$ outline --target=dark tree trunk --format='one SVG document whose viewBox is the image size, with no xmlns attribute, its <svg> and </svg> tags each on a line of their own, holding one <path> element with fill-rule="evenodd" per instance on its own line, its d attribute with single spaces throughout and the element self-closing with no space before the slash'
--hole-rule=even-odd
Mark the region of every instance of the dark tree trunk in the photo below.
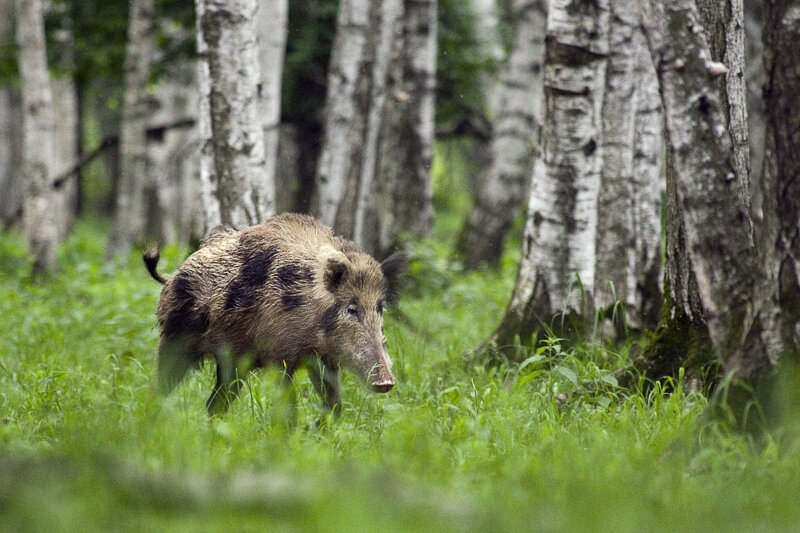
<svg viewBox="0 0 800 533">
<path fill-rule="evenodd" d="M 797 353 L 800 348 L 800 239 L 800 104 L 800 4 L 799 0 L 771 0 L 765 2 L 764 54 L 765 70 L 768 76 L 765 92 L 766 126 L 766 145 L 764 167 L 761 184 L 764 196 L 764 227 L 762 240 L 769 286 L 775 288 L 775 293 L 769 303 L 774 308 L 777 353 L 788 352 Z"/>
<path fill-rule="evenodd" d="M 653 377 L 676 373 L 679 366 L 696 370 L 708 363 L 719 361 L 725 371 L 736 371 L 741 378 L 753 377 L 770 365 L 772 349 L 770 311 L 763 305 L 768 294 L 756 248 L 749 211 L 749 165 L 746 137 L 745 93 L 743 79 L 742 1 L 732 1 L 728 10 L 714 2 L 701 2 L 703 19 L 691 0 L 642 1 L 642 20 L 657 70 L 664 113 L 667 144 L 667 227 L 666 302 L 657 339 L 646 353 L 645 367 Z"/>
</svg>

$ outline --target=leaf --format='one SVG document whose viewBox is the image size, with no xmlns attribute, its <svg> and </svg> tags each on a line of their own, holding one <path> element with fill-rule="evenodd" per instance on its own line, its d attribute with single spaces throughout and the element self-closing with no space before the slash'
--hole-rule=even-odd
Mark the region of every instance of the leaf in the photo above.
<svg viewBox="0 0 800 533">
<path fill-rule="evenodd" d="M 573 385 L 578 386 L 578 379 L 576 373 L 572 369 L 562 366 L 555 368 L 559 373 L 572 383 Z"/>
<path fill-rule="evenodd" d="M 612 386 L 613 387 L 618 387 L 618 380 L 611 374 L 605 374 L 601 376 L 600 376 L 599 380 Z"/>
<path fill-rule="evenodd" d="M 544 372 L 541 370 L 534 370 L 518 380 L 518 385 L 520 388 Z"/>
<path fill-rule="evenodd" d="M 543 357 L 537 353 L 537 354 L 530 357 L 526 359 L 522 362 L 518 368 L 517 372 L 520 373 L 529 365 L 543 361 Z M 537 366 L 539 365 L 534 365 Z"/>
</svg>

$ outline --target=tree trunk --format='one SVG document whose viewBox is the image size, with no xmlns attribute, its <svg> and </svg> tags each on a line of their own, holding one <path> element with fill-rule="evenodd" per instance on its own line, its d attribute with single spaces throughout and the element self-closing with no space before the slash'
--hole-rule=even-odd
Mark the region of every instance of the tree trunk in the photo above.
<svg viewBox="0 0 800 533">
<path fill-rule="evenodd" d="M 196 128 L 172 128 L 164 130 L 160 135 L 148 138 L 148 159 L 151 164 L 149 184 L 150 194 L 150 203 L 147 234 L 155 236 L 159 241 L 172 243 L 180 241 L 180 236 L 187 234 L 186 226 L 191 224 L 194 204 L 193 197 L 200 194 L 197 186 L 187 190 L 187 182 L 197 184 L 186 167 L 197 159 L 192 154 L 198 148 Z M 185 62 L 171 66 L 156 87 L 152 96 L 156 105 L 148 120 L 148 127 L 173 123 L 186 119 L 196 119 L 196 91 L 195 78 L 196 66 L 192 63 Z"/>
<path fill-rule="evenodd" d="M 762 175 L 762 189 L 764 193 L 764 227 L 762 240 L 766 264 L 767 284 L 775 290 L 768 304 L 775 314 L 776 338 L 775 355 L 790 352 L 796 355 L 800 349 L 800 306 L 797 301 L 800 290 L 800 179 L 800 110 L 797 103 L 800 98 L 800 6 L 799 0 L 771 0 L 764 3 L 765 14 L 764 47 L 765 71 L 770 74 L 765 90 L 766 128 L 766 146 L 764 171 Z"/>
<path fill-rule="evenodd" d="M 198 49 L 201 60 L 200 76 L 201 100 L 201 133 L 203 145 L 201 170 L 207 229 L 219 223 L 239 228 L 259 223 L 274 214 L 275 187 L 273 177 L 264 171 L 264 132 L 259 115 L 262 109 L 259 94 L 261 75 L 256 27 L 257 0 L 196 0 L 198 28 Z"/>
<path fill-rule="evenodd" d="M 570 315 L 580 315 L 593 308 L 593 297 L 597 218 L 597 202 L 602 164 L 602 105 L 608 49 L 609 3 L 601 0 L 575 10 L 568 0 L 550 1 L 547 24 L 544 82 L 544 121 L 542 137 L 542 158 L 535 158 L 527 220 L 523 241 L 522 257 L 513 294 L 503 319 L 490 340 L 503 350 L 512 344 L 518 334 L 524 342 L 533 330 L 555 326 L 558 330 L 581 326 L 565 319 Z M 558 313 L 564 313 L 564 320 L 557 324 L 550 320 Z"/>
<path fill-rule="evenodd" d="M 437 0 L 404 0 L 403 22 L 397 26 L 399 30 L 392 60 L 386 114 L 382 127 L 379 150 L 378 187 L 376 210 L 379 226 L 378 241 L 373 247 L 386 256 L 398 244 L 403 233 L 422 239 L 431 235 L 433 218 L 431 167 L 434 131 L 434 97 L 436 62 L 436 22 Z"/>
<path fill-rule="evenodd" d="M 667 260 L 666 267 L 667 301 L 657 339 L 647 354 L 647 369 L 652 377 L 676 373 L 680 366 L 691 370 L 714 359 L 721 361 L 725 370 L 736 370 L 741 377 L 751 377 L 768 365 L 771 349 L 769 316 L 759 314 L 766 295 L 748 212 L 747 192 L 748 168 L 744 103 L 741 0 L 730 2 L 730 10 L 703 1 L 705 26 L 701 26 L 700 14 L 691 0 L 671 0 L 665 3 L 641 0 L 642 20 L 657 70 L 664 113 L 667 144 Z M 698 29 L 704 27 L 710 38 Z"/>
<path fill-rule="evenodd" d="M 263 171 L 266 179 L 275 189 L 277 167 L 281 116 L 281 85 L 287 34 L 288 10 L 288 0 L 273 0 L 266 2 L 260 2 L 257 18 L 257 34 L 259 38 L 259 58 L 261 74 L 260 86 L 261 106 L 260 114 L 262 123 L 265 147 L 265 166 Z M 275 202 L 273 198 L 273 212 Z"/>
<path fill-rule="evenodd" d="M 374 245 L 377 241 L 374 197 L 379 133 L 385 105 L 388 73 L 397 24 L 402 13 L 402 0 L 390 0 L 380 3 L 343 0 L 339 7 L 337 30 L 329 70 L 324 136 L 317 174 L 317 200 L 316 213 L 323 222 L 334 227 L 338 233 L 352 239 L 368 251 L 374 252 Z"/>
<path fill-rule="evenodd" d="M 128 38 L 125 63 L 125 85 L 120 126 L 120 153 L 121 167 L 115 206 L 114 223 L 108 244 L 107 255 L 108 259 L 127 255 L 135 240 L 142 239 L 145 225 L 144 194 L 148 168 L 146 138 L 147 119 L 151 111 L 151 101 L 146 92 L 154 49 L 153 32 L 154 0 L 131 0 L 128 27 Z"/>
<path fill-rule="evenodd" d="M 23 190 L 22 169 L 22 131 L 23 122 L 21 114 L 21 96 L 18 90 L 9 84 L 0 86 L 0 224 L 6 226 L 18 219 L 22 211 L 22 194 Z M 15 40 L 14 29 L 14 0 L 0 0 L 0 46 L 12 46 Z"/>
<path fill-rule="evenodd" d="M 657 82 L 639 25 L 638 7 L 635 0 L 610 0 L 612 17 L 603 111 L 602 155 L 603 159 L 598 204 L 598 224 L 596 238 L 596 263 L 594 294 L 597 307 L 605 309 L 607 318 L 614 318 L 619 334 L 626 323 L 639 329 L 649 321 L 644 318 L 649 317 L 651 326 L 655 325 L 660 297 L 659 291 L 660 259 L 659 188 L 661 151 L 657 95 L 653 90 Z M 626 313 L 614 308 L 617 302 L 624 303 Z"/>
<path fill-rule="evenodd" d="M 745 81 L 747 89 L 748 139 L 751 164 L 751 192 L 752 214 L 756 225 L 763 220 L 762 197 L 760 176 L 764 165 L 766 114 L 764 94 L 764 86 L 766 82 L 766 74 L 762 55 L 763 41 L 764 8 L 761 2 L 745 2 L 744 24 L 745 34 Z"/>
<path fill-rule="evenodd" d="M 9 86 L 2 86 L 0 90 L 0 224 L 7 226 L 18 220 L 22 212 L 23 181 L 22 170 L 22 152 L 23 124 L 21 98 L 19 90 Z"/>
<path fill-rule="evenodd" d="M 491 146 L 491 165 L 479 188 L 475 203 L 459 239 L 458 249 L 463 255 L 467 268 L 473 268 L 484 262 L 496 265 L 502 253 L 503 243 L 513 221 L 521 210 L 526 185 L 529 181 L 534 156 L 538 157 L 538 148 L 534 140 L 541 123 L 541 75 L 547 5 L 546 0 L 514 0 L 512 14 L 514 39 L 507 62 L 501 71 L 495 122 Z"/>
<path fill-rule="evenodd" d="M 656 74 L 643 32 L 639 28 L 634 35 L 636 80 L 636 106 L 635 113 L 632 186 L 633 218 L 632 232 L 634 236 L 633 248 L 627 251 L 628 262 L 626 267 L 628 272 L 625 299 L 627 321 L 630 326 L 640 329 L 654 328 L 657 324 L 663 299 L 663 281 L 661 243 L 661 197 L 662 193 L 664 152 L 663 116 Z"/>
<path fill-rule="evenodd" d="M 19 49 L 19 68 L 22 85 L 24 128 L 23 161 L 26 190 L 23 202 L 23 230 L 30 250 L 34 257 L 34 272 L 41 273 L 53 269 L 56 265 L 56 247 L 59 241 L 59 223 L 54 208 L 56 194 L 49 183 L 54 175 L 55 155 L 55 121 L 52 92 L 47 63 L 42 5 L 39 0 L 17 0 L 16 7 L 17 23 L 16 30 Z"/>
<path fill-rule="evenodd" d="M 59 118 L 55 122 L 55 175 L 59 175 L 74 165 L 78 155 L 78 98 L 76 84 L 71 77 L 52 78 L 51 82 L 53 95 L 54 116 Z M 78 193 L 77 180 L 72 179 L 55 193 L 55 204 L 53 208 L 58 221 L 59 240 L 64 240 L 68 235 L 77 215 Z"/>
</svg>

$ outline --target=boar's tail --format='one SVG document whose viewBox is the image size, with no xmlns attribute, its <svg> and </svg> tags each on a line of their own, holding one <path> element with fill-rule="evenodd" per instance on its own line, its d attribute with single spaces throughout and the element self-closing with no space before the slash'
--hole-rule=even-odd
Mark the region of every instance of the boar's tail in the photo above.
<svg viewBox="0 0 800 533">
<path fill-rule="evenodd" d="M 157 244 L 148 246 L 143 255 L 143 260 L 148 271 L 153 278 L 161 284 L 165 284 L 167 280 L 157 272 L 157 265 L 160 259 L 159 248 Z"/>
</svg>

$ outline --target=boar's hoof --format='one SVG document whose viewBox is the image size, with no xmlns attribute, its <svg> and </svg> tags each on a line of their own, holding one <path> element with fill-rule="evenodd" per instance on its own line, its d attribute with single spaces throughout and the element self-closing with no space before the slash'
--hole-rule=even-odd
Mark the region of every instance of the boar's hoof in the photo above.
<svg viewBox="0 0 800 533">
<path fill-rule="evenodd" d="M 386 393 L 391 391 L 394 386 L 394 382 L 390 380 L 385 380 L 380 382 L 371 384 L 373 389 L 376 393 Z"/>
</svg>

